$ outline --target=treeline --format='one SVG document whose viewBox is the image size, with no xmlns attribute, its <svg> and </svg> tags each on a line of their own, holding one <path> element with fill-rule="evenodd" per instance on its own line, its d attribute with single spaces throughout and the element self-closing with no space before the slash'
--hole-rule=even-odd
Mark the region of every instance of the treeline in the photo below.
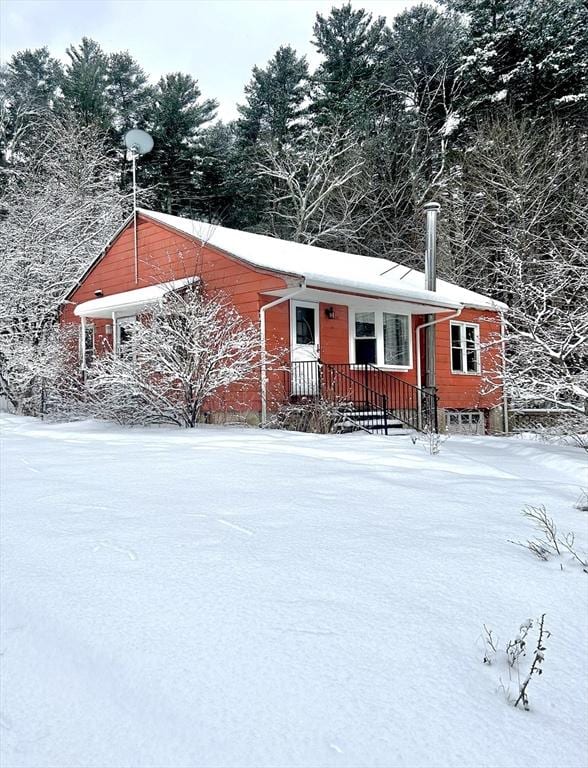
<svg viewBox="0 0 588 768">
<path fill-rule="evenodd" d="M 2 185 L 36 156 L 46 116 L 104 133 L 117 187 L 125 196 L 131 180 L 121 138 L 130 127 L 141 126 L 156 140 L 153 152 L 141 160 L 141 201 L 159 210 L 327 247 L 389 258 L 420 268 L 423 248 L 422 205 L 432 198 L 443 204 L 439 270 L 445 276 L 510 304 L 511 357 L 519 399 L 538 397 L 578 407 L 587 393 L 587 226 L 588 7 L 584 0 L 444 0 L 440 10 L 423 3 L 386 22 L 348 4 L 316 17 L 311 40 L 322 59 L 314 73 L 291 46 L 281 46 L 267 64 L 253 69 L 237 119 L 229 124 L 214 121 L 216 100 L 202 96 L 197 80 L 190 74 L 170 73 L 154 84 L 128 52 L 106 54 L 97 42 L 87 39 L 69 48 L 64 66 L 45 49 L 17 53 L 2 71 L 0 94 L 2 101 Z"/>
</svg>

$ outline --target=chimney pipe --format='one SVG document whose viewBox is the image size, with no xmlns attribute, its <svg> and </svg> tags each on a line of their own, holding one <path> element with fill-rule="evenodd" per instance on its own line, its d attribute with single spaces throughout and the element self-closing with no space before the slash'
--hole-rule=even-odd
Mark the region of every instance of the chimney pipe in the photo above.
<svg viewBox="0 0 588 768">
<path fill-rule="evenodd" d="M 426 242 L 425 265 L 425 289 L 432 291 L 436 291 L 436 261 L 437 239 L 437 219 L 441 206 L 435 202 L 429 202 L 424 207 L 426 214 Z"/>
<path fill-rule="evenodd" d="M 430 291 L 436 291 L 437 220 L 441 207 L 437 202 L 428 202 L 424 207 L 426 214 L 426 241 L 425 264 L 425 288 Z M 429 325 L 425 330 L 425 386 L 428 391 L 434 393 L 436 389 L 436 362 L 435 358 L 436 330 L 435 325 Z M 434 315 L 430 314 L 425 317 L 426 323 L 433 323 Z"/>
</svg>

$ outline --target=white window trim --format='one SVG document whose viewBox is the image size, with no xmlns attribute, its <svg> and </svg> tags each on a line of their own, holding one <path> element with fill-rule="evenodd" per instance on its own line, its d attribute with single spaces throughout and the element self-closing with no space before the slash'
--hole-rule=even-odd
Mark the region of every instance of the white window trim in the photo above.
<svg viewBox="0 0 588 768">
<path fill-rule="evenodd" d="M 315 314 L 315 349 L 318 356 L 320 353 L 320 305 L 316 302 L 310 302 L 291 300 L 290 303 L 290 340 L 291 338 L 290 351 L 297 345 L 296 338 L 296 307 L 301 307 L 311 309 L 313 309 Z"/>
<path fill-rule="evenodd" d="M 456 375 L 477 376 L 481 375 L 481 358 L 480 335 L 480 326 L 476 323 L 451 321 L 449 337 L 450 357 L 451 372 Z M 477 365 L 475 371 L 459 370 L 454 369 L 453 364 L 453 348 L 452 333 L 451 329 L 454 325 L 460 327 L 460 343 L 462 354 L 462 360 L 467 368 L 466 343 L 465 328 L 470 327 L 474 329 L 475 340 L 476 360 Z"/>
<path fill-rule="evenodd" d="M 376 334 L 376 363 L 372 364 L 377 368 L 382 370 L 397 371 L 405 372 L 412 369 L 413 365 L 413 346 L 412 315 L 405 312 L 398 312 L 388 309 L 376 309 L 372 306 L 367 305 L 365 306 L 355 306 L 349 307 L 349 319 L 348 323 L 349 331 L 349 356 L 350 364 L 359 368 L 363 367 L 362 364 L 356 364 L 355 357 L 355 316 L 356 312 L 370 312 L 375 314 Z M 387 365 L 380 361 L 384 361 L 384 348 L 383 313 L 406 317 L 408 325 L 409 357 L 408 365 L 397 366 L 393 365 Z"/>
</svg>

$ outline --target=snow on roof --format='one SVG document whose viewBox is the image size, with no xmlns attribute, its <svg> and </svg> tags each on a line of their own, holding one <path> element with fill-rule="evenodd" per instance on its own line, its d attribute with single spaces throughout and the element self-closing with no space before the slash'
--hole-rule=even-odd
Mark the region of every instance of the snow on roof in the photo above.
<svg viewBox="0 0 588 768">
<path fill-rule="evenodd" d="M 120 313 L 126 311 L 134 313 L 162 299 L 167 292 L 181 288 L 194 280 L 194 278 L 184 278 L 178 280 L 162 283 L 94 299 L 81 303 L 75 307 L 74 314 L 81 317 L 106 318 L 111 318 L 113 313 Z"/>
<path fill-rule="evenodd" d="M 369 257 L 288 241 L 143 209 L 139 209 L 140 214 L 196 238 L 257 267 L 304 278 L 309 287 L 329 288 L 414 301 L 451 308 L 466 306 L 487 309 L 502 310 L 507 308 L 505 304 L 443 280 L 437 280 L 437 292 L 425 290 L 425 277 L 423 272 L 416 271 L 382 258 Z"/>
</svg>

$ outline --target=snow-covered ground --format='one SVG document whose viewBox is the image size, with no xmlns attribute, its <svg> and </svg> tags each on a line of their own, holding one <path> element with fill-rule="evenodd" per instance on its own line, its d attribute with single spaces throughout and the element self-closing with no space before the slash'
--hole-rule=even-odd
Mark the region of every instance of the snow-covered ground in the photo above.
<svg viewBox="0 0 588 768">
<path fill-rule="evenodd" d="M 129 430 L 92 423 L 57 425 L 3 416 L 1 708 L 2 767 L 190 768 L 203 767 L 427 767 L 586 766 L 588 718 L 588 576 L 568 558 L 544 563 L 507 540 L 525 540 L 535 532 L 520 513 L 524 504 L 545 505 L 563 531 L 575 530 L 579 549 L 588 549 L 588 514 L 573 507 L 583 485 L 588 485 L 586 454 L 577 448 L 495 438 L 451 438 L 434 457 L 405 437 L 321 436 L 231 428 Z M 521 621 L 545 613 L 548 631 L 543 675 L 530 681 L 528 713 L 508 704 L 500 685 L 509 686 L 507 666 L 482 664 L 481 628 L 486 622 L 505 642 L 516 635 Z"/>
</svg>

